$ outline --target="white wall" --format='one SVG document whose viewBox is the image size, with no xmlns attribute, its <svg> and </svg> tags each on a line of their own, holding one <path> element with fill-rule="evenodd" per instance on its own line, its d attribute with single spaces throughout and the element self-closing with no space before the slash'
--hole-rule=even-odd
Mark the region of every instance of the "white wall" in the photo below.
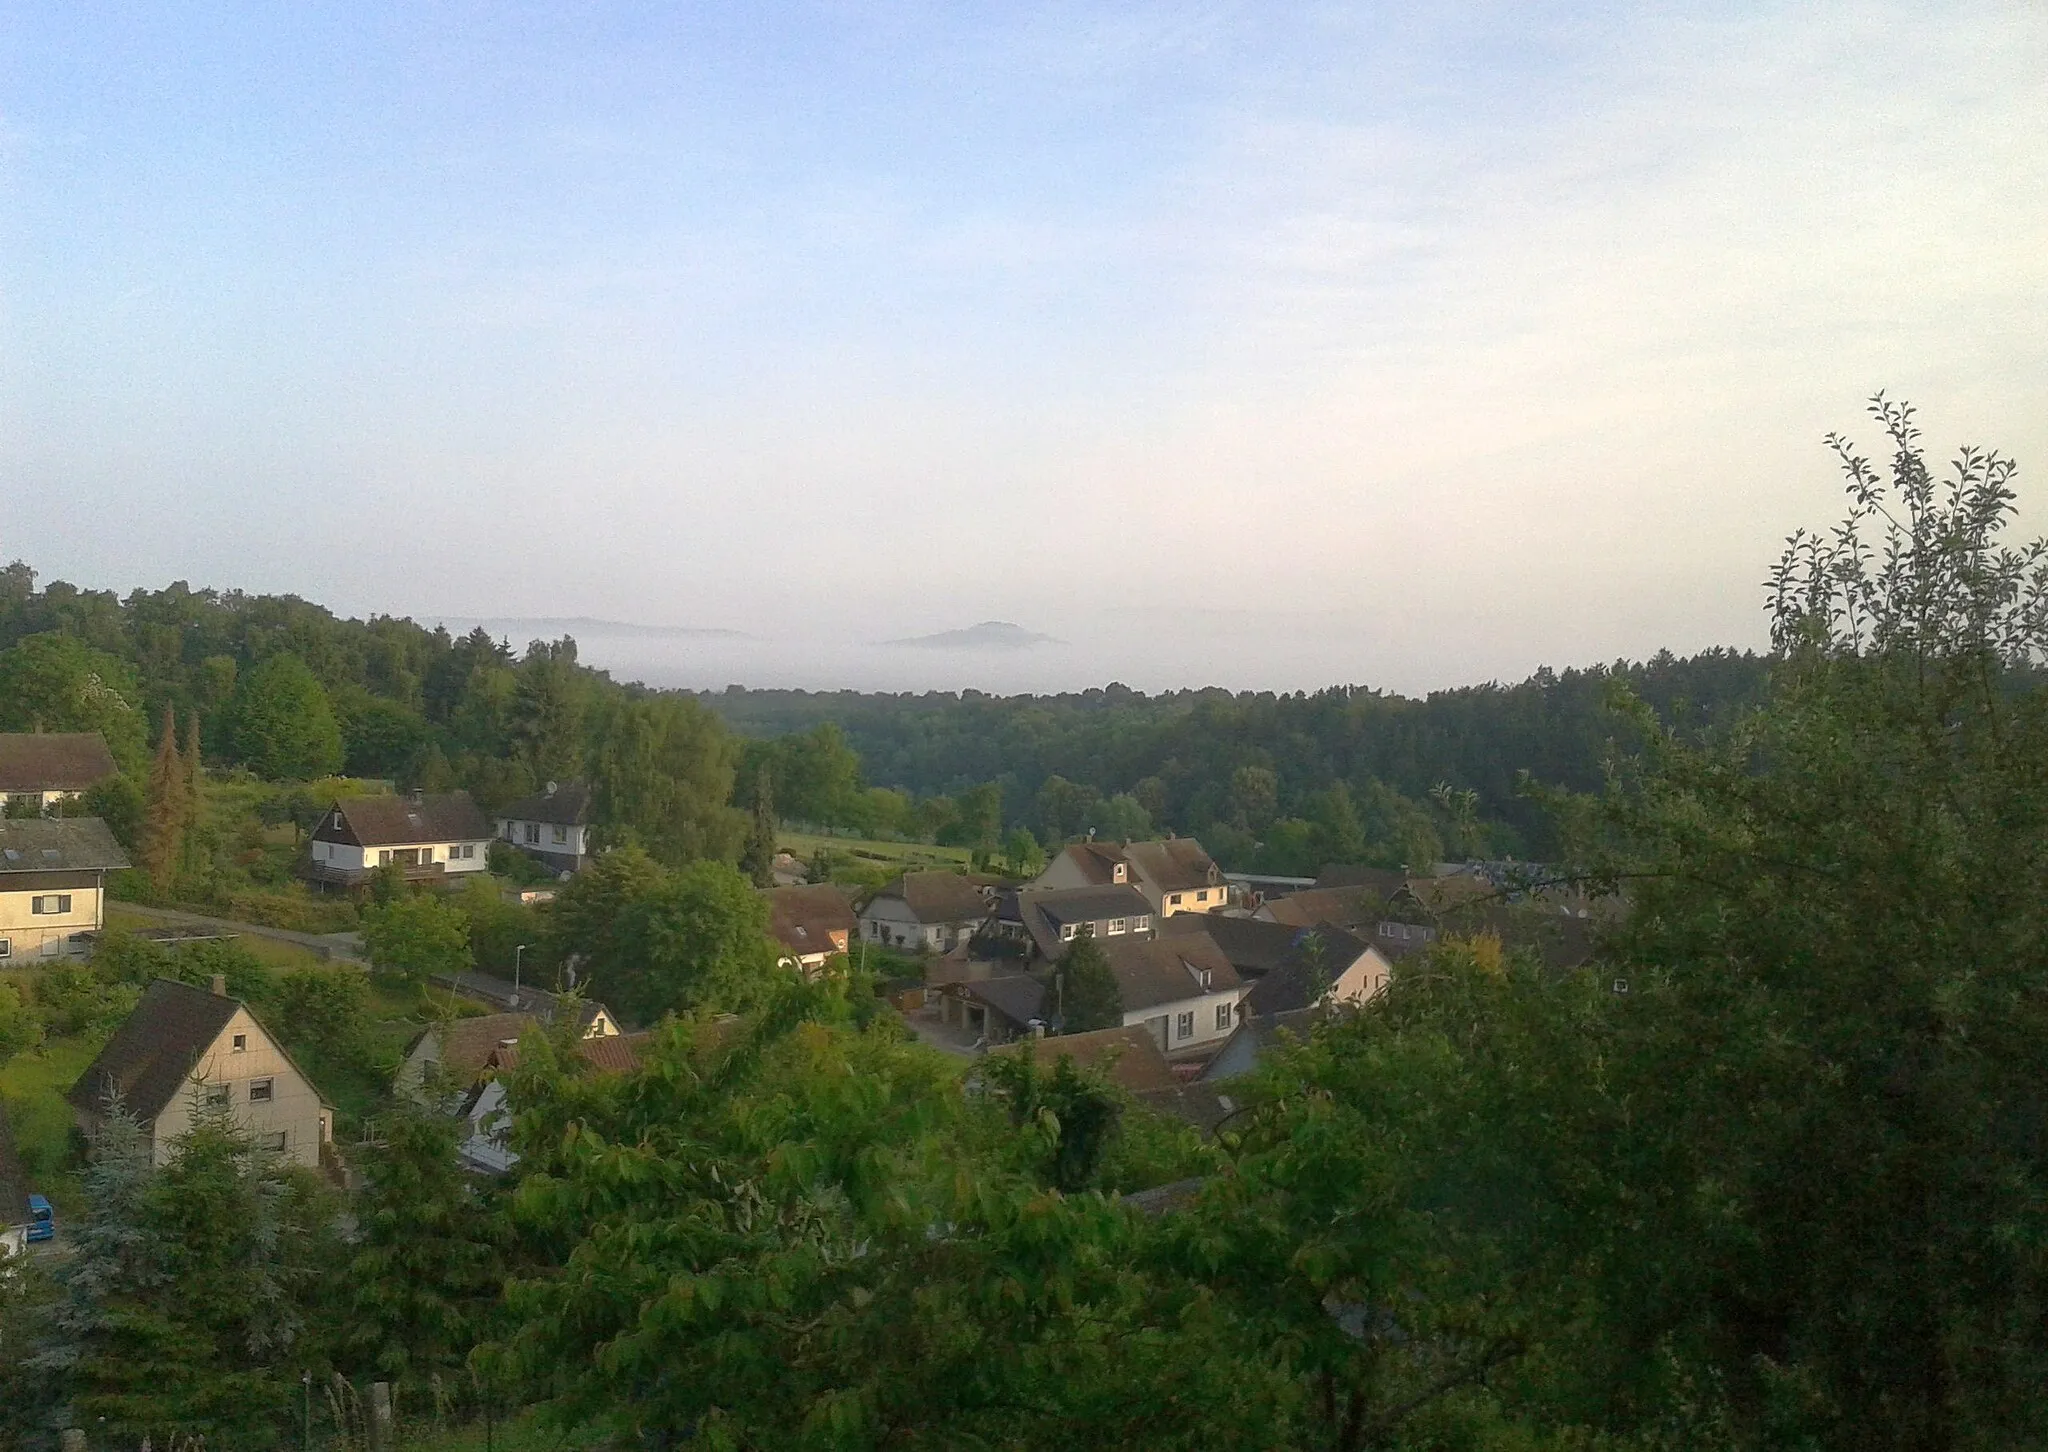
<svg viewBox="0 0 2048 1452">
<path fill-rule="evenodd" d="M 1238 1005 L 1248 989 L 1239 987 L 1168 1004 L 1126 1011 L 1123 1020 L 1124 1026 L 1143 1026 L 1147 1020 L 1165 1015 L 1167 1019 L 1167 1038 L 1164 1051 L 1170 1054 L 1219 1045 L 1235 1028 L 1239 1015 Z M 1192 1031 L 1185 1039 L 1178 1033 L 1179 1019 L 1182 1013 L 1191 1013 L 1195 1016 Z M 1227 1005 L 1231 1010 L 1228 1020 L 1219 1028 L 1216 1019 L 1217 1008 Z"/>
</svg>

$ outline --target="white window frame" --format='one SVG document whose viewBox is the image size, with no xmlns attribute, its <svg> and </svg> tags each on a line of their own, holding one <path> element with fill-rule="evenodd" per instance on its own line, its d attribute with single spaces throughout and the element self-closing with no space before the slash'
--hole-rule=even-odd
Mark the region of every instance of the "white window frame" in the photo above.
<svg viewBox="0 0 2048 1452">
<path fill-rule="evenodd" d="M 0 938 L 0 960 L 8 959 L 13 956 L 11 938 Z"/>
<path fill-rule="evenodd" d="M 284 1153 L 288 1147 L 288 1133 L 284 1130 L 277 1130 L 266 1134 L 261 1142 L 262 1148 L 275 1153 Z"/>
<path fill-rule="evenodd" d="M 72 893 L 52 893 L 33 896 L 31 900 L 31 915 L 68 915 L 72 910 Z"/>
<path fill-rule="evenodd" d="M 247 1033 L 236 1033 L 231 1038 L 231 1053 L 242 1053 L 247 1051 Z"/>
<path fill-rule="evenodd" d="M 1226 1031 L 1232 1026 L 1233 1014 L 1233 1005 L 1226 1002 L 1217 1006 L 1215 1015 L 1216 1021 L 1215 1025 L 1218 1031 Z"/>
<path fill-rule="evenodd" d="M 1107 925 L 1107 935 L 1120 935 L 1126 931 L 1126 919 L 1119 918 L 1109 921 Z"/>
<path fill-rule="evenodd" d="M 204 1085 L 203 1104 L 207 1107 L 232 1107 L 232 1084 Z"/>
<path fill-rule="evenodd" d="M 1077 925 L 1064 925 L 1061 929 L 1061 937 L 1063 941 L 1071 941 L 1075 939 L 1078 930 Z"/>
<path fill-rule="evenodd" d="M 1176 1038 L 1182 1040 L 1191 1038 L 1194 1034 L 1194 1025 L 1195 1013 L 1191 1010 L 1182 1012 L 1177 1015 L 1176 1028 Z"/>
<path fill-rule="evenodd" d="M 275 1081 L 273 1076 L 249 1081 L 247 1098 L 252 1103 L 260 1103 L 275 1102 Z"/>
<path fill-rule="evenodd" d="M 526 845 L 538 845 L 540 841 L 540 824 L 532 822 L 524 823 L 524 841 Z"/>
<path fill-rule="evenodd" d="M 551 843 L 566 845 L 569 840 L 568 826 L 556 824 L 551 827 Z"/>
</svg>

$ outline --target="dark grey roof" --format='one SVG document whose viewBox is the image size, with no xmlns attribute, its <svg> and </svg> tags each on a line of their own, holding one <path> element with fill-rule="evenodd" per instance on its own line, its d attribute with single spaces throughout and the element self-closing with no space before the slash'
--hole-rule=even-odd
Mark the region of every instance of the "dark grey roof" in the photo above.
<svg viewBox="0 0 2048 1452">
<path fill-rule="evenodd" d="M 1127 885 L 1029 892 L 1023 896 L 1025 908 L 1035 908 L 1056 926 L 1075 925 L 1154 915 L 1154 909 L 1142 893 Z"/>
<path fill-rule="evenodd" d="M 481 841 L 493 835 L 489 824 L 466 790 L 453 792 L 353 797 L 337 801 L 334 810 L 341 814 L 358 844 L 370 847 L 453 841 Z"/>
<path fill-rule="evenodd" d="M 1103 949 L 1119 986 L 1123 1009 L 1129 1012 L 1239 988 L 1243 980 L 1215 942 L 1205 934 L 1183 933 L 1170 937 L 1142 939 L 1114 938 L 1104 940 Z M 1210 977 L 1205 987 L 1200 980 L 1204 970 Z"/>
<path fill-rule="evenodd" d="M 580 782 L 571 781 L 558 784 L 551 784 L 549 789 L 511 803 L 499 809 L 497 816 L 503 819 L 563 825 L 580 825 L 587 822 L 591 797 L 590 787 Z"/>
<path fill-rule="evenodd" d="M 1319 889 L 1342 888 L 1369 891 L 1382 900 L 1392 897 L 1406 885 L 1408 875 L 1401 870 L 1348 864 L 1324 864 L 1315 880 L 1314 887 Z"/>
<path fill-rule="evenodd" d="M 1368 951 L 1368 942 L 1340 928 L 1327 927 L 1300 931 L 1280 961 L 1254 984 L 1246 1002 L 1250 1010 L 1258 1014 L 1277 1014 L 1308 1008 L 1320 1001 L 1331 981 Z"/>
<path fill-rule="evenodd" d="M 116 772 L 117 767 L 100 732 L 81 733 L 0 733 L 0 792 L 50 791 L 83 791 Z"/>
<path fill-rule="evenodd" d="M 94 1115 L 102 1111 L 110 1090 L 118 1095 L 130 1113 L 143 1120 L 153 1119 L 183 1089 L 201 1054 L 217 1039 L 242 1004 L 234 999 L 168 979 L 156 979 L 147 987 L 139 1003 L 66 1095 L 73 1107 Z"/>
<path fill-rule="evenodd" d="M 1164 892 L 1177 892 L 1217 886 L 1223 882 L 1222 875 L 1211 858 L 1195 838 L 1172 838 L 1161 841 L 1133 842 L 1124 846 L 1124 855 L 1156 888 Z"/>
<path fill-rule="evenodd" d="M 1289 924 L 1216 914 L 1182 913 L 1161 920 L 1160 935 L 1168 937 L 1192 933 L 1207 933 L 1242 975 L 1255 976 L 1271 972 L 1287 959 L 1303 935 L 1314 930 Z"/>
<path fill-rule="evenodd" d="M 0 873 L 70 870 L 99 870 L 125 868 L 131 864 L 103 821 L 97 818 L 59 818 L 0 819 Z"/>
<path fill-rule="evenodd" d="M 958 991 L 996 1009 L 1019 1025 L 1044 1016 L 1045 984 L 1029 974 L 1001 974 L 987 979 L 965 981 L 955 985 Z"/>
</svg>

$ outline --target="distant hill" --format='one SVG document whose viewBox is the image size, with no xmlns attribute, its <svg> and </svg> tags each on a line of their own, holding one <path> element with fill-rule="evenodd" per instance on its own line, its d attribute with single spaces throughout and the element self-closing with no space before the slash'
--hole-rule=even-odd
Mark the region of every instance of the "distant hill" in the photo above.
<svg viewBox="0 0 2048 1452">
<path fill-rule="evenodd" d="M 988 651 L 1003 651 L 1023 649 L 1043 644 L 1060 644 L 1056 638 L 1026 630 L 1012 622 L 984 621 L 973 626 L 924 636 L 903 638 L 882 642 L 887 646 L 929 649 Z"/>
</svg>

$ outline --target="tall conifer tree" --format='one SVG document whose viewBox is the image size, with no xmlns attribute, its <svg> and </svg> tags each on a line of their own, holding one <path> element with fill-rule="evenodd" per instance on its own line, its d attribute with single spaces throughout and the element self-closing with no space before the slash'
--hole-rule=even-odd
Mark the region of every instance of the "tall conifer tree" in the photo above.
<svg viewBox="0 0 2048 1452">
<path fill-rule="evenodd" d="M 764 888 L 774 886 L 773 865 L 776 849 L 777 820 L 773 803 L 770 773 L 764 766 L 756 773 L 752 822 L 740 865 L 755 886 Z"/>
<path fill-rule="evenodd" d="M 200 714 L 195 710 L 188 718 L 182 762 L 181 824 L 182 836 L 180 859 L 181 870 L 188 873 L 193 870 L 199 849 L 200 834 L 199 829 L 203 814 L 203 773 Z"/>
<path fill-rule="evenodd" d="M 185 822 L 186 773 L 179 754 L 175 714 L 168 705 L 164 713 L 157 750 L 150 770 L 146 792 L 142 838 L 142 863 L 156 894 L 168 894 L 180 865 Z"/>
</svg>

